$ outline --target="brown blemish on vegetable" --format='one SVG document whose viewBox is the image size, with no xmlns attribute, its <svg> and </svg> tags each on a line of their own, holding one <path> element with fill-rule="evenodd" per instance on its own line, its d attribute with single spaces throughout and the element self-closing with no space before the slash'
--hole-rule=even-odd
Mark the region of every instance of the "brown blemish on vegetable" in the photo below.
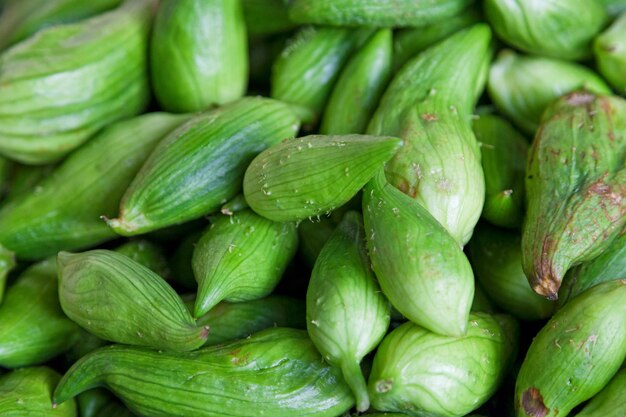
<svg viewBox="0 0 626 417">
<path fill-rule="evenodd" d="M 437 121 L 438 119 L 436 115 L 428 113 L 422 113 L 420 117 L 424 120 L 430 122 Z"/>
<path fill-rule="evenodd" d="M 547 416 L 550 410 L 544 405 L 543 399 L 538 389 L 534 387 L 531 387 L 522 393 L 521 404 L 524 411 L 528 416 L 535 417 L 543 417 Z"/>
<path fill-rule="evenodd" d="M 391 379 L 383 379 L 385 380 L 380 380 L 376 382 L 375 388 L 377 393 L 384 393 L 388 392 L 392 389 L 393 385 L 393 380 Z"/>
<path fill-rule="evenodd" d="M 594 95 L 587 92 L 576 92 L 569 95 L 566 101 L 573 106 L 580 106 L 587 105 L 593 102 L 595 98 Z"/>
</svg>

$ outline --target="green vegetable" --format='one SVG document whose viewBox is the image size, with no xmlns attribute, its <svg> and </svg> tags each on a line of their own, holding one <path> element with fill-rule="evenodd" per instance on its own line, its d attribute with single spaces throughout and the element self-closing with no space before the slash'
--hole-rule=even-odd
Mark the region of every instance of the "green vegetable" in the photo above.
<svg viewBox="0 0 626 417">
<path fill-rule="evenodd" d="M 230 216 L 237 212 L 239 212 L 248 208 L 248 205 L 245 199 L 245 197 L 242 192 L 227 202 L 221 207 L 220 212 L 225 215 Z"/>
<path fill-rule="evenodd" d="M 2 304 L 6 283 L 9 274 L 13 269 L 16 265 L 15 256 L 13 252 L 0 245 L 0 305 Z"/>
<path fill-rule="evenodd" d="M 76 340 L 66 352 L 64 356 L 65 362 L 68 366 L 72 364 L 85 355 L 99 348 L 111 344 L 107 341 L 103 340 L 83 329 L 79 328 L 78 334 L 75 338 Z"/>
<path fill-rule="evenodd" d="M 594 397 L 590 401 L 580 413 L 576 414 L 576 417 L 592 417 L 596 416 L 609 417 L 623 417 L 626 413 L 626 396 L 623 395 L 626 391 L 626 368 L 615 375 L 611 381 Z"/>
<path fill-rule="evenodd" d="M 135 417 L 135 415 L 122 404 L 117 401 L 112 401 L 102 408 L 95 417 Z"/>
<path fill-rule="evenodd" d="M 104 409 L 112 401 L 112 396 L 104 389 L 97 388 L 85 391 L 76 397 L 76 400 L 80 417 L 97 417 L 100 410 Z M 114 415 L 109 417 L 115 417 Z"/>
<path fill-rule="evenodd" d="M 267 35 L 289 31 L 297 25 L 289 19 L 287 6 L 290 0 L 241 0 L 243 4 L 244 17 L 247 30 L 250 35 Z"/>
<path fill-rule="evenodd" d="M 122 245 L 116 248 L 115 251 L 146 267 L 165 279 L 171 274 L 164 254 L 161 248 L 147 240 L 133 240 Z"/>
<path fill-rule="evenodd" d="M 56 168 L 56 165 L 28 165 L 13 163 L 13 166 L 9 174 L 8 181 L 8 188 L 4 205 L 15 199 L 22 194 L 32 192 L 42 179 L 50 175 L 52 171 Z"/>
<path fill-rule="evenodd" d="M 605 31 L 598 36 L 594 42 L 594 52 L 600 74 L 622 95 L 626 94 L 626 1 L 624 8 L 625 12 Z"/>
<path fill-rule="evenodd" d="M 323 247 L 332 234 L 336 227 L 336 223 L 329 217 L 323 216 L 318 219 L 304 220 L 298 225 L 299 244 L 298 249 L 301 256 L 308 266 L 313 267 L 317 258 Z"/>
<path fill-rule="evenodd" d="M 621 13 L 626 12 L 626 0 L 599 0 L 599 2 L 605 9 L 608 14 L 612 16 L 616 16 Z"/>
</svg>

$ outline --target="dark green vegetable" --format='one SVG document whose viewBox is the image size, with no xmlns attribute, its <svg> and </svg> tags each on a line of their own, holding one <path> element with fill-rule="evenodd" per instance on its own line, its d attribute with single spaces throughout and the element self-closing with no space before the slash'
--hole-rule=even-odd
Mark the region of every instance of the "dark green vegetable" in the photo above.
<svg viewBox="0 0 626 417">
<path fill-rule="evenodd" d="M 167 279 L 171 273 L 162 249 L 156 245 L 147 240 L 133 240 L 122 245 L 116 248 L 115 251 L 150 269 L 162 278 Z"/>
<path fill-rule="evenodd" d="M 250 35 L 267 35 L 289 31 L 298 25 L 292 22 L 288 15 L 288 4 L 290 0 L 241 0 L 243 4 L 244 17 L 247 30 Z"/>
<path fill-rule="evenodd" d="M 623 5 L 625 13 L 620 17 L 605 31 L 598 36 L 594 42 L 594 51 L 596 60 L 600 74 L 622 95 L 626 94 L 626 0 Z"/>
<path fill-rule="evenodd" d="M 225 215 L 230 216 L 237 212 L 239 212 L 248 208 L 248 205 L 245 199 L 245 197 L 242 192 L 227 202 L 221 207 L 220 212 Z"/>
<path fill-rule="evenodd" d="M 15 256 L 13 252 L 0 245 L 0 306 L 2 304 L 8 274 L 11 272 L 16 265 Z"/>
<path fill-rule="evenodd" d="M 76 402 L 78 406 L 79 416 L 82 417 L 97 417 L 100 410 L 104 409 L 110 402 L 114 401 L 111 395 L 104 389 L 97 388 L 85 391 L 76 397 Z M 79 357 L 75 360 L 81 359 Z"/>
</svg>

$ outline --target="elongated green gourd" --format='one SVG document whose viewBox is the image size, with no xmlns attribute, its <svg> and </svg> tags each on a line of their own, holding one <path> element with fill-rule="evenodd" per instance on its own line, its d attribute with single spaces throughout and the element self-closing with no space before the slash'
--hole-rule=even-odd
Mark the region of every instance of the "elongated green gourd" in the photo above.
<svg viewBox="0 0 626 417">
<path fill-rule="evenodd" d="M 525 170 L 528 148 L 528 143 L 525 138 L 514 129 L 506 120 L 494 115 L 482 115 L 473 122 L 473 130 L 480 145 L 482 166 L 485 178 L 485 202 L 482 212 L 482 217 L 493 224 L 504 227 L 517 228 L 521 226 L 524 214 L 525 176 Z"/>
<path fill-rule="evenodd" d="M 122 343 L 176 351 L 192 350 L 202 346 L 207 336 L 208 328 L 196 324 L 178 295 L 164 280 L 149 269 L 118 253 L 100 249 L 77 254 L 62 252 L 58 255 L 59 287 L 59 299 L 64 312 L 71 319 L 85 329 L 102 339 Z"/>
<path fill-rule="evenodd" d="M 422 206 L 387 182 L 381 170 L 365 188 L 363 198 L 363 213 L 368 247 L 373 269 L 384 293 L 394 307 L 408 319 L 436 333 L 453 336 L 461 336 L 465 334 L 474 292 L 474 278 L 469 262 L 454 238 Z"/>
<path fill-rule="evenodd" d="M 504 326 L 493 316 L 482 313 L 471 314 L 467 335 L 460 337 L 440 336 L 412 323 L 405 323 L 386 336 L 377 351 L 369 381 L 369 389 L 372 406 L 379 410 L 403 412 L 411 416 L 423 416 L 460 417 L 477 408 L 494 394 L 513 360 L 518 332 L 514 324 Z M 498 318 L 513 323 L 511 318 Z"/>
<path fill-rule="evenodd" d="M 486 0 L 483 5 L 487 19 L 500 38 L 519 49 L 532 54 L 572 60 L 576 60 L 588 57 L 591 53 L 591 42 L 604 25 L 607 19 L 605 11 L 598 0 L 544 0 L 540 1 L 526 0 L 517 1 L 497 0 Z"/>
<path fill-rule="evenodd" d="M 615 375 L 611 381 L 596 395 L 590 401 L 576 417 L 592 417 L 596 416 L 609 417 L 621 417 L 626 415 L 626 397 L 624 394 L 626 391 L 626 368 Z"/>
<path fill-rule="evenodd" d="M 83 143 L 97 131 L 113 122 L 143 112 L 149 97 L 147 66 L 147 49 L 153 0 L 129 0 L 117 9 L 77 23 L 53 26 L 5 51 L 0 58 L 0 154 L 31 164 L 41 164 L 56 161 Z"/>
<path fill-rule="evenodd" d="M 562 95 L 579 89 L 583 89 L 600 94 L 610 94 L 611 90 L 604 80 L 588 68 L 577 64 L 557 59 L 519 55 L 510 50 L 505 50 L 499 54 L 496 60 L 492 65 L 489 72 L 488 89 L 489 94 L 498 109 L 521 129 L 528 134 L 534 134 L 539 126 L 542 113 L 551 102 Z"/>
<path fill-rule="evenodd" d="M 64 315 L 59 304 L 56 275 L 57 271 L 54 260 L 48 260 L 31 267 L 23 272 L 17 279 L 13 285 L 8 288 L 4 302 L 0 306 L 0 367 L 12 368 L 42 364 L 69 349 L 77 340 L 80 334 L 78 326 Z M 0 416 L 2 410 L 0 406 Z"/>
<path fill-rule="evenodd" d="M 349 387 L 341 379 L 340 371 L 324 363 L 305 331 L 273 327 L 244 340 L 191 352 L 175 354 L 134 347 L 114 346 L 98 350 L 77 362 L 66 374 L 57 387 L 53 396 L 55 403 L 60 404 L 92 386 L 106 386 L 135 413 L 147 417 L 185 417 L 191 415 L 198 417 L 256 416 L 291 417 L 296 416 L 335 417 L 348 410 L 354 403 Z"/>
<path fill-rule="evenodd" d="M 286 138 L 293 137 L 299 129 L 299 121 L 288 106 L 278 101 L 259 97 L 249 97 L 197 116 L 173 131 L 163 139 L 143 166 L 127 190 L 120 204 L 119 218 L 107 222 L 118 233 L 124 235 L 134 235 L 185 222 L 219 210 L 220 206 L 240 192 L 242 179 L 247 166 L 258 153 Z"/>
<path fill-rule="evenodd" d="M 115 251 L 150 269 L 162 278 L 167 279 L 171 273 L 163 250 L 155 244 L 147 240 L 133 240 L 122 245 L 116 248 Z"/>
<path fill-rule="evenodd" d="M 152 84 L 157 100 L 163 109 L 175 112 L 188 112 L 205 110 L 211 105 L 228 103 L 239 98 L 246 92 L 248 76 L 248 60 L 246 31 L 241 0 L 162 0 L 155 19 L 150 48 Z"/>
<path fill-rule="evenodd" d="M 600 74 L 622 95 L 626 94 L 626 14 L 624 13 L 605 31 L 598 36 L 594 41 L 594 51 L 596 60 Z M 624 10 L 626 13 L 626 1 L 624 2 Z"/>
<path fill-rule="evenodd" d="M 376 107 L 391 74 L 392 44 L 392 31 L 386 28 L 375 33 L 360 50 L 355 53 L 347 63 L 335 85 L 325 108 L 319 133 L 326 134 L 339 134 L 364 133 L 370 118 Z"/>
<path fill-rule="evenodd" d="M 479 24 L 453 35 L 423 52 L 404 66 L 393 79 L 370 123 L 367 132 L 371 134 L 397 135 L 404 140 L 404 146 L 386 166 L 386 173 L 390 183 L 419 202 L 446 228 L 461 245 L 468 241 L 482 210 L 484 199 L 484 180 L 480 159 L 480 151 L 471 127 L 470 120 L 476 98 L 475 94 L 481 90 L 481 71 L 489 54 L 490 29 L 485 25 Z"/>
<path fill-rule="evenodd" d="M 16 265 L 15 256 L 13 252 L 0 245 L 0 306 L 2 302 L 8 275 L 11 271 Z"/>
<path fill-rule="evenodd" d="M 249 210 L 245 210 L 230 216 L 218 216 L 197 243 L 193 254 L 192 265 L 198 285 L 197 297 L 194 312 L 194 317 L 200 317 L 221 301 L 239 302 L 252 300 L 264 297 L 271 293 L 280 280 L 287 265 L 295 253 L 298 240 L 295 223 L 280 223 L 265 219 Z"/>
<path fill-rule="evenodd" d="M 370 268 L 370 263 L 365 245 L 365 234 L 362 217 L 358 212 L 349 211 L 344 217 L 322 249 L 315 263 L 307 291 L 307 328 L 311 339 L 326 361 L 342 370 L 345 379 L 355 395 L 357 411 L 365 412 L 369 407 L 369 400 L 366 381 L 360 366 L 361 360 L 378 345 L 386 333 L 390 320 L 390 306 L 380 289 Z"/>
<path fill-rule="evenodd" d="M 250 35 L 270 35 L 288 31 L 297 26 L 288 16 L 288 7 L 289 0 L 242 0 L 244 15 L 247 30 Z"/>
<path fill-rule="evenodd" d="M 312 135 L 283 142 L 268 149 L 256 157 L 249 166 L 244 177 L 244 195 L 250 207 L 258 214 L 274 221 L 296 221 L 326 214 L 348 202 L 398 150 L 402 144 L 401 140 L 391 137 L 364 135 L 334 135 L 322 136 Z"/>
<path fill-rule="evenodd" d="M 584 92 L 569 94 L 554 102 L 544 113 L 543 125 L 534 140 L 528 163 L 526 185 L 528 208 L 522 232 L 522 256 L 523 268 L 534 290 L 547 297 L 555 299 L 563 277 L 568 269 L 583 262 L 590 261 L 601 254 L 622 231 L 626 223 L 626 172 L 623 156 L 626 152 L 626 100 L 617 97 L 599 96 Z"/>
<path fill-rule="evenodd" d="M 569 302 L 564 308 L 557 312 L 535 337 L 527 353 L 517 378 L 515 393 L 516 417 L 566 417 L 574 407 L 590 398 L 600 391 L 616 373 L 626 357 L 626 280 L 608 282 L 595 286 Z"/>
<path fill-rule="evenodd" d="M 54 408 L 51 399 L 51 395 L 61 376 L 55 371 L 47 367 L 19 368 L 0 377 L 0 414 L 9 417 L 78 417 L 75 400 L 73 400 Z"/>
</svg>

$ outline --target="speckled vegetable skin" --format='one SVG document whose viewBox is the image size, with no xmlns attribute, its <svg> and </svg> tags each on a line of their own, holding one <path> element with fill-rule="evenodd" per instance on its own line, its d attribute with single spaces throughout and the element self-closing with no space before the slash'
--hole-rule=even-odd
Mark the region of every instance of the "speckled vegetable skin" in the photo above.
<svg viewBox="0 0 626 417">
<path fill-rule="evenodd" d="M 355 395 L 357 410 L 363 412 L 370 408 L 366 382 L 360 367 L 360 363 L 364 356 L 376 348 L 384 336 L 389 326 L 390 318 L 390 307 L 377 282 L 370 268 L 370 263 L 365 245 L 365 234 L 360 213 L 349 211 L 344 217 L 320 252 L 313 269 L 307 292 L 307 328 L 311 339 L 326 361 L 342 370 L 345 379 Z"/>
<path fill-rule="evenodd" d="M 495 392 L 514 358 L 518 332 L 513 320 L 504 316 L 497 317 L 481 313 L 471 314 L 467 335 L 457 338 L 437 335 L 412 323 L 405 323 L 386 336 L 377 351 L 369 381 L 369 391 L 373 407 L 379 410 L 403 412 L 411 416 L 423 416 L 460 417 L 477 408 Z M 506 321 L 506 325 L 500 324 L 499 320 Z"/>
<path fill-rule="evenodd" d="M 189 112 L 207 109 L 211 105 L 227 103 L 243 96 L 246 90 L 248 78 L 248 60 L 246 30 L 241 0 L 161 0 L 155 20 L 150 47 L 152 84 L 157 100 L 164 110 L 176 112 Z"/>
<path fill-rule="evenodd" d="M 600 255 L 620 233 L 626 224 L 626 170 L 623 159 L 626 152 L 626 101 L 617 97 L 603 97 L 581 92 L 568 95 L 554 102 L 544 114 L 542 127 L 534 139 L 528 163 L 526 185 L 528 208 L 522 232 L 522 258 L 523 268 L 534 290 L 538 293 L 555 300 L 563 277 L 572 266 L 591 260 Z"/>
<path fill-rule="evenodd" d="M 353 26 L 383 27 L 422 26 L 437 22 L 441 22 L 459 13 L 475 0 L 430 0 L 426 1 L 406 0 L 294 0 L 290 6 L 289 13 L 292 20 L 301 23 L 310 23 L 322 25 Z"/>
<path fill-rule="evenodd" d="M 245 22 L 247 30 L 250 35 L 268 35 L 288 31 L 298 25 L 290 20 L 288 16 L 288 4 L 290 0 L 241 0 L 243 4 Z"/>
<path fill-rule="evenodd" d="M 516 416 L 521 417 L 558 417 L 567 416 L 574 407 L 593 396 L 603 388 L 618 370 L 626 357 L 626 280 L 608 282 L 595 286 L 572 300 L 562 309 L 555 314 L 534 339 L 528 351 L 517 378 L 515 393 Z"/>
<path fill-rule="evenodd" d="M 197 296 L 194 312 L 195 317 L 201 317 L 222 300 L 234 302 L 253 300 L 264 297 L 271 293 L 280 280 L 287 265 L 296 252 L 298 239 L 295 223 L 279 223 L 264 218 L 247 209 L 230 216 L 220 216 L 214 219 L 210 227 L 199 240 L 193 254 L 192 265 L 198 286 Z"/>
<path fill-rule="evenodd" d="M 244 195 L 249 205 L 254 211 L 262 216 L 275 221 L 296 221 L 326 214 L 348 202 L 398 150 L 402 144 L 402 140 L 391 137 L 364 135 L 313 135 L 282 142 L 266 150 L 256 157 L 249 166 L 244 177 Z"/>
<path fill-rule="evenodd" d="M 363 198 L 363 211 L 368 249 L 373 268 L 383 292 L 395 308 L 410 320 L 436 333 L 453 336 L 460 336 L 466 333 L 468 317 L 474 294 L 474 278 L 469 262 L 457 243 L 426 209 L 387 182 L 381 170 L 365 188 Z"/>
<path fill-rule="evenodd" d="M 594 42 L 594 52 L 599 71 L 606 80 L 622 95 L 626 94 L 626 13 L 624 13 L 605 31 L 598 36 Z M 626 1 L 623 9 L 626 11 Z"/>
<path fill-rule="evenodd" d="M 349 387 L 342 380 L 339 370 L 324 364 L 305 331 L 281 328 L 272 328 L 256 334 L 250 338 L 229 344 L 206 348 L 193 352 L 178 354 L 159 352 L 142 348 L 116 346 L 100 349 L 77 362 L 65 375 L 55 391 L 53 398 L 56 403 L 62 403 L 88 388 L 96 386 L 106 386 L 135 413 L 147 417 L 185 417 L 191 415 L 198 417 L 252 417 L 263 415 L 278 417 L 308 416 L 323 417 L 335 417 L 348 410 L 354 403 Z"/>
<path fill-rule="evenodd" d="M 481 80 L 482 69 L 489 54 L 490 29 L 485 25 L 480 24 L 451 36 L 425 51 L 405 65 L 392 81 L 370 123 L 367 132 L 376 135 L 396 135 L 404 139 L 404 146 L 386 166 L 386 174 L 392 184 L 424 206 L 452 235 L 462 245 L 468 241 L 482 210 L 484 199 L 484 178 L 480 160 L 480 151 L 471 127 L 470 117 L 477 97 L 471 93 L 482 91 Z"/>
<path fill-rule="evenodd" d="M 624 394 L 626 391 L 626 368 L 615 375 L 611 381 L 594 397 L 590 401 L 580 413 L 576 414 L 576 417 L 594 417 L 598 416 L 607 417 L 623 417 L 626 413 L 626 397 Z"/>
<path fill-rule="evenodd" d="M 50 27 L 41 31 L 36 35 L 4 52 L 0 57 L 0 121 L 0 154 L 31 164 L 41 164 L 56 161 L 83 143 L 98 130 L 117 120 L 130 117 L 143 111 L 149 97 L 147 69 L 147 43 L 154 2 L 150 0 L 129 0 L 117 9 L 77 23 Z"/>
<path fill-rule="evenodd" d="M 564 94 L 580 89 L 584 89 L 600 94 L 610 94 L 611 90 L 604 80 L 586 67 L 574 63 L 543 57 L 535 57 L 519 55 L 510 50 L 505 50 L 499 54 L 496 60 L 492 65 L 489 72 L 488 89 L 489 95 L 497 108 L 527 134 L 534 134 L 539 126 L 542 114 L 548 105 L 554 100 Z"/>
<path fill-rule="evenodd" d="M 0 376 L 0 412 L 3 416 L 12 417 L 77 417 L 76 404 L 73 400 L 54 408 L 51 399 L 52 392 L 61 377 L 56 371 L 46 367 L 36 367 L 19 369 Z"/>
<path fill-rule="evenodd" d="M 147 346 L 180 352 L 195 349 L 202 346 L 207 337 L 208 328 L 197 326 L 179 296 L 164 280 L 149 269 L 118 253 L 100 249 L 77 254 L 62 252 L 57 256 L 59 277 L 59 299 L 64 312 L 68 317 L 91 333 L 105 340 L 134 345 Z"/>
<path fill-rule="evenodd" d="M 99 217 L 103 215 L 112 216 L 124 192 L 143 163 L 162 137 L 176 126 L 186 120 L 188 116 L 163 113 L 152 113 L 113 124 L 70 156 L 46 178 L 37 184 L 34 192 L 25 192 L 0 209 L 0 243 L 17 253 L 18 258 L 34 260 L 54 255 L 61 250 L 73 250 L 85 248 L 111 239 L 116 236 Z"/>
<path fill-rule="evenodd" d="M 248 97 L 214 110 L 198 115 L 166 136 L 159 144 L 131 184 L 121 201 L 119 217 L 108 222 L 117 233 L 124 235 L 134 235 L 189 221 L 219 210 L 220 206 L 240 192 L 242 179 L 247 166 L 258 153 L 286 138 L 294 137 L 299 128 L 299 121 L 288 106 L 278 101 L 259 97 Z"/>
<path fill-rule="evenodd" d="M 591 43 L 593 39 L 602 28 L 607 19 L 605 11 L 598 0 L 543 0 L 539 1 L 527 0 L 516 1 L 500 0 L 485 0 L 484 7 L 486 17 L 500 38 L 519 49 L 532 54 L 547 56 L 571 60 L 586 58 L 591 54 Z"/>
<path fill-rule="evenodd" d="M 0 245 L 0 305 L 2 304 L 6 283 L 8 275 L 11 271 L 16 265 L 15 257 L 13 252 L 7 249 Z"/>
<path fill-rule="evenodd" d="M 161 277 L 167 279 L 170 273 L 166 258 L 161 248 L 147 240 L 134 240 L 121 245 L 114 250 L 151 270 Z"/>
<path fill-rule="evenodd" d="M 0 308 L 0 367 L 12 368 L 42 364 L 69 349 L 79 336 L 79 327 L 66 317 L 60 307 L 57 292 L 56 266 L 54 261 L 45 261 L 29 268 L 20 275 L 13 285 L 8 288 L 6 298 Z"/>
</svg>

